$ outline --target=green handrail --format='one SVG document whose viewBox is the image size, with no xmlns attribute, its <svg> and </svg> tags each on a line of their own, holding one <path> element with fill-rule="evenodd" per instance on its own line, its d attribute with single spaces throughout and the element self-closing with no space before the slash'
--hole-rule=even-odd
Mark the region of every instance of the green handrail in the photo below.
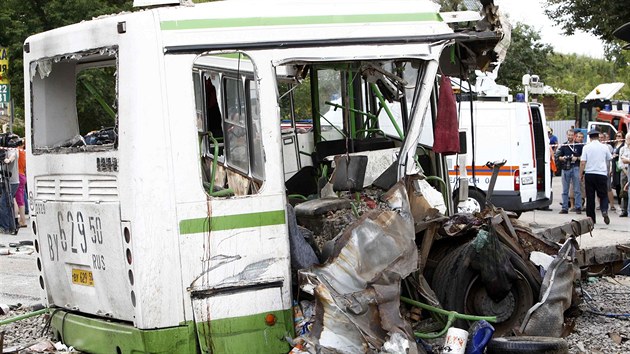
<svg viewBox="0 0 630 354">
<path fill-rule="evenodd" d="M 443 336 L 452 325 L 456 318 L 471 321 L 476 321 L 485 320 L 489 322 L 497 322 L 497 316 L 480 316 L 461 314 L 454 311 L 449 311 L 435 307 L 401 296 L 401 301 L 410 305 L 417 307 L 443 315 L 447 316 L 447 322 L 444 328 L 440 332 L 428 333 L 414 332 L 414 335 L 419 338 L 426 339 L 431 339 Z"/>
<path fill-rule="evenodd" d="M 84 80 L 80 80 L 81 84 L 89 91 L 101 106 L 107 114 L 109 116 L 114 119 L 116 118 L 116 114 L 114 110 L 112 108 L 105 100 L 100 93 L 91 83 L 87 82 Z"/>
<path fill-rule="evenodd" d="M 337 109 L 337 108 L 346 109 L 351 112 L 359 114 L 367 117 L 371 119 L 379 118 L 377 116 L 368 112 L 366 112 L 352 108 L 346 108 L 345 106 L 328 101 L 325 101 L 325 104 L 329 105 Z"/>
<path fill-rule="evenodd" d="M 360 133 L 364 133 L 362 132 L 369 133 L 378 133 L 383 136 L 387 136 L 386 135 L 381 129 L 373 128 L 369 128 L 365 129 L 360 129 L 356 131 L 357 135 Z M 366 137 L 367 137 L 367 135 L 366 133 Z"/>
<path fill-rule="evenodd" d="M 441 190 L 442 194 L 444 199 L 445 205 L 448 205 L 448 201 L 447 199 L 448 197 L 446 193 L 447 191 L 447 186 L 444 180 L 441 178 L 437 176 L 427 176 L 425 179 L 428 181 L 433 180 L 441 182 L 443 188 Z"/>
<path fill-rule="evenodd" d="M 338 129 L 338 128 L 322 115 L 320 113 L 320 117 L 322 118 L 339 133 L 345 138 L 346 136 L 346 134 L 342 131 Z"/>
<path fill-rule="evenodd" d="M 398 135 L 400 139 L 404 139 L 404 135 L 402 131 L 398 125 L 395 119 L 384 98 L 377 85 L 371 82 L 370 86 L 377 97 L 380 103 L 382 108 L 385 109 L 386 112 L 392 124 L 396 130 Z"/>
<path fill-rule="evenodd" d="M 214 185 L 217 166 L 217 162 L 219 150 L 219 145 L 218 141 L 211 132 L 200 133 L 200 140 L 203 135 L 207 135 L 211 141 L 213 145 L 214 151 L 212 162 L 211 178 L 209 183 L 204 181 L 203 186 L 208 189 L 208 195 L 215 197 L 220 197 L 229 196 L 234 194 L 234 192 L 231 188 L 227 188 L 219 191 L 214 192 Z M 200 142 L 200 149 L 202 145 Z"/>
</svg>

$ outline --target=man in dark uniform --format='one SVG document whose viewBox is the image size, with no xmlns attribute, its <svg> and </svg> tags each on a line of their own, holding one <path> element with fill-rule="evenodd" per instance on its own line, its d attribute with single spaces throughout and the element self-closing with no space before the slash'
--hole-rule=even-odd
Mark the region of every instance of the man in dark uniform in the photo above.
<svg viewBox="0 0 630 354">
<path fill-rule="evenodd" d="M 557 150 L 556 154 L 560 165 L 558 166 L 562 171 L 562 185 L 563 189 L 562 196 L 562 208 L 559 214 L 568 214 L 569 204 L 569 187 L 572 182 L 574 188 L 575 204 L 575 210 L 577 214 L 581 214 L 582 206 L 582 198 L 580 186 L 579 167 L 582 150 L 583 146 L 574 142 L 574 131 L 571 129 L 567 131 L 567 139 Z"/>
</svg>

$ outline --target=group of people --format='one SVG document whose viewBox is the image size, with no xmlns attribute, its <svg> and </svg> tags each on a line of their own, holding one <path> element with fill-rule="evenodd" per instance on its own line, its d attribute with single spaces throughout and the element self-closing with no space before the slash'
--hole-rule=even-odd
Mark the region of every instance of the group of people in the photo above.
<svg viewBox="0 0 630 354">
<path fill-rule="evenodd" d="M 630 132 L 624 137 L 622 132 L 617 133 L 614 140 L 609 140 L 608 134 L 602 133 L 595 128 L 587 132 L 589 142 L 584 143 L 584 135 L 580 130 L 568 129 L 566 142 L 557 145 L 557 137 L 552 147 L 557 161 L 556 168 L 561 169 L 562 183 L 562 200 L 560 214 L 567 214 L 572 211 L 579 215 L 583 211 L 596 223 L 596 209 L 600 209 L 603 220 L 606 224 L 610 224 L 609 209 L 616 212 L 613 190 L 616 191 L 619 206 L 621 210 L 620 217 L 627 217 L 629 209 L 628 186 L 630 162 Z M 599 207 L 596 207 L 596 195 L 599 200 Z M 584 195 L 586 199 L 586 206 L 582 205 Z"/>
<path fill-rule="evenodd" d="M 19 227 L 26 227 L 26 159 L 24 147 L 24 140 L 13 134 L 6 136 L 5 147 L 2 147 L 4 153 L 3 168 L 2 184 L 4 187 L 1 192 L 0 201 L 0 233 L 11 234 L 16 234 Z M 16 217 L 16 210 L 18 215 Z"/>
</svg>

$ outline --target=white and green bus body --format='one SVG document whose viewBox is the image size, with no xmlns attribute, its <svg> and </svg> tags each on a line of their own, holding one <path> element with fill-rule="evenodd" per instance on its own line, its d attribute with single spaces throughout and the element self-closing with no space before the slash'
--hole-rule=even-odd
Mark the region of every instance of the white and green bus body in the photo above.
<svg viewBox="0 0 630 354">
<path fill-rule="evenodd" d="M 422 129 L 432 121 L 430 103 L 441 50 L 452 41 L 453 33 L 432 2 L 416 0 L 319 0 L 274 2 L 231 1 L 157 8 L 99 18 L 31 36 L 25 41 L 24 54 L 29 199 L 40 273 L 39 282 L 52 313 L 52 329 L 61 340 L 81 351 L 110 353 L 287 352 L 290 348 L 285 338 L 293 336 L 291 264 L 287 222 L 287 191 L 285 186 L 287 165 L 300 168 L 312 164 L 309 159 L 295 159 L 282 144 L 289 141 L 281 123 L 279 84 L 284 81 L 299 83 L 299 68 L 357 68 L 366 63 L 402 63 L 420 79 L 410 85 L 408 119 L 404 126 L 405 138 L 394 139 L 398 158 L 397 177 L 418 173 L 415 162 L 418 143 L 432 142 L 432 129 Z M 222 119 L 218 140 L 209 139 L 209 83 L 214 86 Z M 109 113 L 96 120 L 77 103 L 87 96 Z M 109 139 L 95 138 L 85 130 L 111 124 Z M 443 159 L 434 156 L 435 176 L 447 176 Z M 288 130 L 300 141 L 322 141 L 322 135 L 297 137 L 296 129 Z M 113 78 L 106 86 L 99 83 L 103 72 Z"/>
</svg>

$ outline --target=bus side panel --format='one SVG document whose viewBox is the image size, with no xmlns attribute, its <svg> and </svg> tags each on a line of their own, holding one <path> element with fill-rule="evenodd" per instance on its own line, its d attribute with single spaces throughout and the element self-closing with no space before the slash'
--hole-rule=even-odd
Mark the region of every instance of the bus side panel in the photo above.
<svg viewBox="0 0 630 354">
<path fill-rule="evenodd" d="M 127 21 L 125 33 L 120 35 L 119 82 L 119 118 L 121 162 L 120 168 L 125 177 L 121 179 L 121 217 L 127 224 L 131 242 L 126 245 L 133 259 L 126 262 L 134 277 L 132 292 L 123 296 L 135 298 L 136 317 L 134 323 L 138 328 L 145 329 L 177 326 L 185 322 L 181 273 L 179 268 L 180 260 L 176 210 L 175 185 L 182 182 L 175 179 L 170 152 L 179 146 L 170 139 L 169 120 L 180 118 L 168 115 L 167 84 L 164 79 L 163 50 L 159 40 L 158 21 L 152 12 L 147 12 L 147 16 L 139 18 L 135 21 Z"/>
</svg>

